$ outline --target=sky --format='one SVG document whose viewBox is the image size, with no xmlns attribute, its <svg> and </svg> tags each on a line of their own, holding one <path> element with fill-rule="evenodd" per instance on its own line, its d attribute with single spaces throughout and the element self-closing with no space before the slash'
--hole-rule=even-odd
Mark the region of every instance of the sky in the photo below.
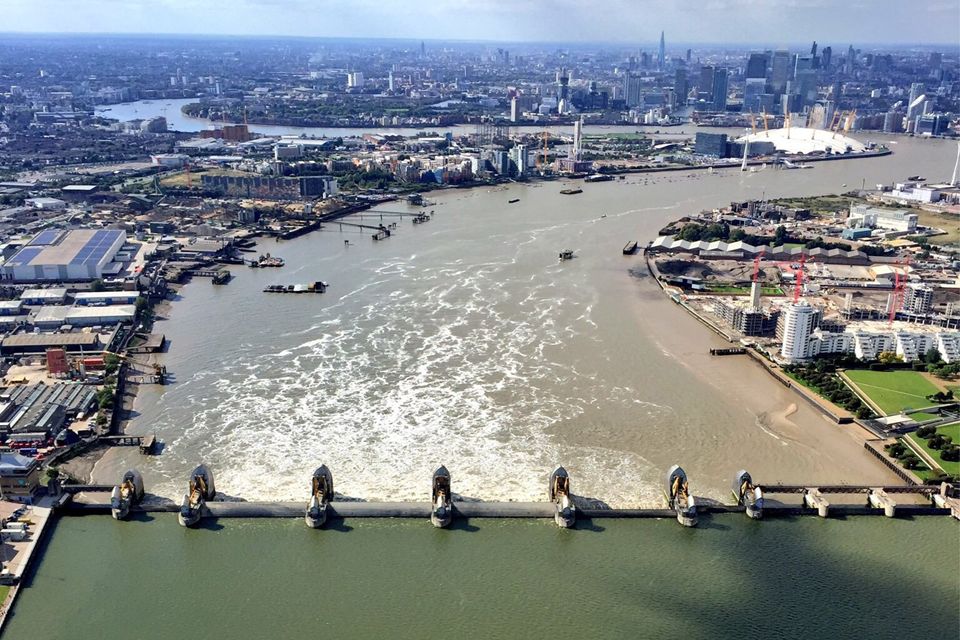
<svg viewBox="0 0 960 640">
<path fill-rule="evenodd" d="M 648 43 L 658 41 L 660 30 L 666 31 L 668 43 L 731 43 L 784 45 L 817 41 L 824 45 L 942 43 L 960 47 L 960 0 L 654 0 L 0 0 L 0 32 L 140 33 L 269 35 L 506 41 Z"/>
</svg>

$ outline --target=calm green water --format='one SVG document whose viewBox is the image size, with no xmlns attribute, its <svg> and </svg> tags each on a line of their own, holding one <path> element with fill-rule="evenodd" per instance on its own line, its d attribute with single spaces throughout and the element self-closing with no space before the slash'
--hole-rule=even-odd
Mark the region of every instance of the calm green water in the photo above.
<svg viewBox="0 0 960 640">
<path fill-rule="evenodd" d="M 683 530 L 673 521 L 594 520 L 593 527 L 563 532 L 547 521 L 474 520 L 449 531 L 433 530 L 428 523 L 408 520 L 350 520 L 336 530 L 310 531 L 296 520 L 222 520 L 203 530 L 182 530 L 171 513 L 149 522 L 117 523 L 104 516 L 61 519 L 33 578 L 16 605 L 3 640 L 171 638 L 724 638 L 957 638 L 960 595 L 960 528 L 948 518 L 922 518 L 911 521 L 866 517 L 824 521 L 813 518 L 751 522 L 740 516 L 715 517 L 696 530 Z"/>
</svg>

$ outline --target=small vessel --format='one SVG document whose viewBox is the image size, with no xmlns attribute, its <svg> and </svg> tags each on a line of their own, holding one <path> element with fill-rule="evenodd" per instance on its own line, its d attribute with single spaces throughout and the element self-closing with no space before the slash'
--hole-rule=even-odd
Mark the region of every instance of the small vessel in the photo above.
<svg viewBox="0 0 960 640">
<path fill-rule="evenodd" d="M 188 493 L 184 495 L 178 515 L 178 520 L 181 526 L 189 527 L 194 525 L 200 520 L 205 503 L 214 498 L 216 492 L 212 473 L 205 464 L 201 464 L 192 471 L 189 481 Z"/>
<path fill-rule="evenodd" d="M 570 493 L 570 480 L 568 472 L 560 465 L 551 473 L 548 489 L 548 498 L 554 505 L 556 511 L 554 518 L 557 525 L 562 528 L 569 528 L 575 525 L 576 517 L 576 509 Z"/>
<path fill-rule="evenodd" d="M 283 259 L 278 257 L 273 256 L 269 253 L 261 255 L 256 259 L 250 262 L 250 268 L 256 268 L 282 267 L 285 263 Z"/>
<path fill-rule="evenodd" d="M 314 471 L 311 481 L 311 497 L 305 513 L 305 521 L 308 526 L 315 529 L 323 526 L 327 517 L 328 506 L 333 497 L 333 481 L 331 473 L 326 465 L 322 465 Z"/>
<path fill-rule="evenodd" d="M 573 195 L 582 193 L 582 189 L 578 188 L 566 188 L 568 189 L 563 189 L 559 192 L 564 195 Z"/>
<path fill-rule="evenodd" d="M 508 200 L 508 203 L 512 204 L 518 202 L 519 202 L 520 199 L 519 198 L 516 198 Z"/>
<path fill-rule="evenodd" d="M 113 488 L 111 495 L 111 514 L 114 519 L 119 520 L 123 520 L 128 516 L 131 506 L 138 504 L 142 500 L 144 493 L 142 475 L 136 470 L 132 469 L 125 472 L 121 479 L 121 483 Z"/>
<path fill-rule="evenodd" d="M 635 241 L 630 241 L 624 246 L 623 251 L 623 255 L 633 255 L 637 251 L 638 245 L 637 241 L 633 240 Z"/>
<path fill-rule="evenodd" d="M 669 508 L 675 511 L 678 522 L 686 527 L 695 527 L 698 520 L 695 500 L 689 489 L 688 479 L 683 469 L 678 465 L 673 465 L 667 473 L 665 484 L 665 495 Z"/>
<path fill-rule="evenodd" d="M 584 178 L 584 182 L 592 183 L 595 182 L 600 182 L 611 181 L 615 178 L 610 175 L 601 174 L 592 174 Z"/>
<path fill-rule="evenodd" d="M 563 249 L 559 254 L 559 260 L 564 261 L 569 260 L 574 258 L 574 251 L 571 249 Z"/>
<path fill-rule="evenodd" d="M 764 500 L 761 487 L 754 484 L 749 473 L 744 470 L 740 470 L 736 475 L 733 481 L 732 489 L 734 497 L 739 505 L 744 506 L 748 517 L 752 519 L 761 519 L 763 514 L 763 504 Z"/>
<path fill-rule="evenodd" d="M 288 285 L 276 284 L 267 285 L 262 291 L 266 293 L 291 293 L 295 294 L 308 293 L 324 293 L 329 285 L 323 281 L 316 281 L 308 284 L 292 284 Z"/>
<path fill-rule="evenodd" d="M 441 465 L 433 474 L 432 485 L 431 514 L 430 518 L 432 523 L 435 527 L 442 528 L 447 527 L 452 520 L 451 477 L 446 467 Z"/>
<path fill-rule="evenodd" d="M 414 216 L 413 221 L 414 224 L 420 224 L 430 221 L 432 216 L 432 211 L 431 214 L 427 214 L 421 213 Z"/>
</svg>

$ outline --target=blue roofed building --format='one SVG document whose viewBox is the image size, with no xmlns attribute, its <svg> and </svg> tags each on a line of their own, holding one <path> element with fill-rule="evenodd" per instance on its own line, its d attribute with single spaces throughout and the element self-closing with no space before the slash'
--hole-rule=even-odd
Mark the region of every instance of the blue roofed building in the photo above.
<svg viewBox="0 0 960 640">
<path fill-rule="evenodd" d="M 102 278 L 106 267 L 111 264 L 126 241 L 126 232 L 114 229 L 82 229 L 78 230 L 46 230 L 41 232 L 6 261 L 2 268 L 2 280 L 18 282 L 52 282 L 87 281 Z"/>
</svg>

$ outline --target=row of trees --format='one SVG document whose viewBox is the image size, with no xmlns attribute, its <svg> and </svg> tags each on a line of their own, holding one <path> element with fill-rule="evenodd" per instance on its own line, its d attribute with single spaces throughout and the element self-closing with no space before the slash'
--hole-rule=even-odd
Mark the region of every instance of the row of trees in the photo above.
<svg viewBox="0 0 960 640">
<path fill-rule="evenodd" d="M 796 364 L 784 366 L 783 370 L 790 375 L 799 380 L 833 403 L 846 409 L 861 419 L 871 418 L 874 414 L 872 410 L 859 399 L 844 383 L 836 373 L 836 365 L 825 360 L 819 360 L 810 364 Z"/>
</svg>

